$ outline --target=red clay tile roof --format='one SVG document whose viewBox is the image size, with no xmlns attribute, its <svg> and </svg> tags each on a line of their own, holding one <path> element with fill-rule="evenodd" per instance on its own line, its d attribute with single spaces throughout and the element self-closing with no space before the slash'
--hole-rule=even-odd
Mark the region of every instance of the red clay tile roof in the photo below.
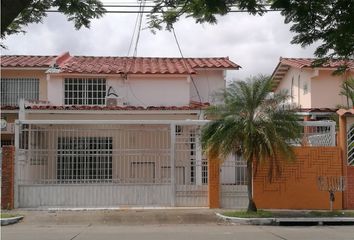
<svg viewBox="0 0 354 240">
<path fill-rule="evenodd" d="M 3 110 L 17 110 L 20 108 L 18 106 L 6 105 L 2 105 L 4 106 L 0 106 L 0 109 Z"/>
<path fill-rule="evenodd" d="M 187 106 L 150 106 L 146 107 L 138 106 L 90 106 L 76 105 L 64 106 L 42 105 L 25 106 L 26 109 L 35 110 L 130 110 L 128 111 L 135 110 L 188 110 L 195 110 L 204 109 L 211 105 L 208 103 L 204 103 L 199 105 L 195 105 L 191 104 Z"/>
<path fill-rule="evenodd" d="M 72 56 L 67 52 L 57 56 L 14 56 L 6 55 L 1 57 L 1 67 L 57 67 L 59 73 L 72 73 L 95 74 L 179 74 L 184 74 L 195 73 L 196 69 L 203 68 L 230 69 L 239 69 L 240 66 L 231 61 L 227 57 L 213 58 L 167 58 L 131 57 L 104 57 L 82 56 Z"/>
<path fill-rule="evenodd" d="M 184 60 L 181 58 L 156 58 L 138 57 L 134 58 L 118 57 L 92 57 L 74 56 L 60 66 L 61 72 L 68 73 L 107 74 L 120 74 L 124 73 L 133 74 L 184 74 L 195 73 L 195 68 L 219 68 L 223 69 L 227 68 L 232 69 L 237 69 L 240 67 L 227 58 L 187 58 Z"/>
<path fill-rule="evenodd" d="M 271 78 L 272 76 L 273 84 L 273 90 L 276 90 L 280 82 L 286 74 L 290 67 L 300 68 L 312 68 L 312 63 L 317 59 L 313 58 L 280 58 L 280 60 L 277 66 L 273 72 Z M 335 69 L 346 64 L 347 65 L 349 69 L 354 70 L 354 60 L 353 59 L 346 61 L 346 62 L 342 60 L 338 61 L 331 61 L 328 63 L 321 66 L 321 68 Z"/>
<path fill-rule="evenodd" d="M 1 67 L 22 67 L 27 68 L 25 67 L 36 68 L 46 68 L 51 66 L 56 56 L 37 56 L 17 55 L 5 55 L 1 56 Z"/>
<path fill-rule="evenodd" d="M 280 62 L 285 65 L 288 65 L 293 67 L 300 68 L 312 67 L 312 63 L 317 59 L 313 58 L 280 58 Z M 342 60 L 338 61 L 331 61 L 321 66 L 323 68 L 336 68 L 345 64 L 349 67 L 349 68 L 354 69 L 354 60 L 350 60 L 346 61 L 346 62 Z"/>
</svg>

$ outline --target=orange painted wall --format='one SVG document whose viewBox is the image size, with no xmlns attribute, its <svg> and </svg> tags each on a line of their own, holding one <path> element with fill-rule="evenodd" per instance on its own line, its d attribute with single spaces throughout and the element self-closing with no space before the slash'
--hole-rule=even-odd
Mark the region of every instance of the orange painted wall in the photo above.
<svg viewBox="0 0 354 240">
<path fill-rule="evenodd" d="M 354 209 L 354 166 L 348 166 L 347 169 L 347 186 L 345 194 L 346 198 L 346 209 Z"/>
<path fill-rule="evenodd" d="M 294 149 L 296 156 L 296 162 L 281 161 L 282 176 L 273 179 L 272 183 L 269 183 L 267 175 L 268 168 L 265 164 L 260 167 L 254 179 L 254 197 L 257 207 L 263 209 L 329 209 L 329 192 L 322 192 L 318 190 L 317 181 L 318 176 L 342 176 L 342 165 L 340 147 L 298 147 Z M 338 191 L 335 195 L 334 209 L 342 209 L 342 198 L 343 194 Z"/>
</svg>

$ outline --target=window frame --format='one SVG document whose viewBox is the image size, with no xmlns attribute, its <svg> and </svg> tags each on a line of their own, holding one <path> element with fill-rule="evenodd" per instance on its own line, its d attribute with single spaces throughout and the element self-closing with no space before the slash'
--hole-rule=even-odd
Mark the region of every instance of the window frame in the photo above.
<svg viewBox="0 0 354 240">
<path fill-rule="evenodd" d="M 66 106 L 78 105 L 89 106 L 105 106 L 106 104 L 107 86 L 107 82 L 106 78 L 100 77 L 65 77 L 63 81 L 63 105 Z M 77 93 L 81 93 L 82 98 L 77 95 L 73 96 L 75 92 Z M 96 87 L 95 91 L 94 91 L 88 87 L 94 88 L 95 85 Z M 89 93 L 93 94 L 89 98 Z M 93 81 L 97 81 L 96 85 Z M 78 85 L 80 81 L 82 85 Z M 96 97 L 93 96 L 96 92 Z M 93 84 L 87 84 L 91 82 Z M 101 86 L 104 89 L 100 89 Z M 99 95 L 102 94 L 102 96 Z"/>
<path fill-rule="evenodd" d="M 38 101 L 40 97 L 40 79 L 35 77 L 1 77 L 1 86 L 0 90 L 1 96 L 1 106 L 19 106 L 19 100 L 21 99 Z M 13 84 L 12 83 L 16 82 L 17 81 L 16 85 L 13 86 L 9 88 L 9 83 Z M 6 103 L 4 103 L 5 98 L 8 98 L 10 99 L 10 102 L 8 99 Z M 13 102 L 14 98 L 16 98 L 18 102 L 14 103 Z M 8 96 L 10 94 L 10 98 Z M 6 85 L 6 90 L 5 88 Z"/>
</svg>

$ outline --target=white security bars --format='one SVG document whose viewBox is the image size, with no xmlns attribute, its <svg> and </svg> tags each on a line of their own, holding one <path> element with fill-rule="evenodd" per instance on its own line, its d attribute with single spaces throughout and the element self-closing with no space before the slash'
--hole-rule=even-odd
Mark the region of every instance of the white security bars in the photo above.
<svg viewBox="0 0 354 240">
<path fill-rule="evenodd" d="M 64 105 L 105 105 L 106 89 L 106 80 L 101 78 L 66 78 L 64 81 Z"/>
<path fill-rule="evenodd" d="M 39 79 L 33 78 L 1 78 L 1 105 L 6 105 L 17 106 L 18 104 L 19 99 L 34 100 L 38 100 L 39 98 Z"/>
<path fill-rule="evenodd" d="M 352 125 L 348 131 L 347 134 L 347 157 L 348 165 L 353 166 L 354 166 L 354 125 Z"/>
<path fill-rule="evenodd" d="M 90 207 L 140 205 L 149 206 L 153 205 L 166 206 L 207 206 L 207 161 L 201 152 L 200 141 L 200 127 L 207 121 L 116 121 L 22 121 L 17 124 L 17 130 L 18 138 L 16 155 L 17 201 L 18 206 L 23 207 L 55 206 L 76 207 Z"/>
</svg>

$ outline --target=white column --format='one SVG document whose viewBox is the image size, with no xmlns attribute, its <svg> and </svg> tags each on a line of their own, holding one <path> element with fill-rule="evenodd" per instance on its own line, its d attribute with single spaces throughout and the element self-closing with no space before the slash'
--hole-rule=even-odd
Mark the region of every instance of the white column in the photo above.
<svg viewBox="0 0 354 240">
<path fill-rule="evenodd" d="M 195 147 L 196 165 L 195 167 L 196 171 L 196 185 L 202 185 L 202 152 L 201 139 L 200 129 L 198 129 L 196 130 L 195 143 Z"/>
<path fill-rule="evenodd" d="M 171 179 L 171 205 L 173 208 L 176 204 L 176 185 L 175 166 L 175 155 L 176 151 L 175 150 L 176 138 L 176 134 L 175 129 L 176 131 L 176 125 L 171 123 L 170 126 L 170 161 Z"/>
<path fill-rule="evenodd" d="M 19 202 L 18 195 L 19 197 L 18 190 L 18 181 L 20 176 L 19 171 L 19 163 L 18 165 L 19 157 L 19 145 L 20 129 L 20 125 L 17 119 L 15 122 L 15 150 L 14 169 L 14 208 L 18 208 L 19 206 Z"/>
</svg>

